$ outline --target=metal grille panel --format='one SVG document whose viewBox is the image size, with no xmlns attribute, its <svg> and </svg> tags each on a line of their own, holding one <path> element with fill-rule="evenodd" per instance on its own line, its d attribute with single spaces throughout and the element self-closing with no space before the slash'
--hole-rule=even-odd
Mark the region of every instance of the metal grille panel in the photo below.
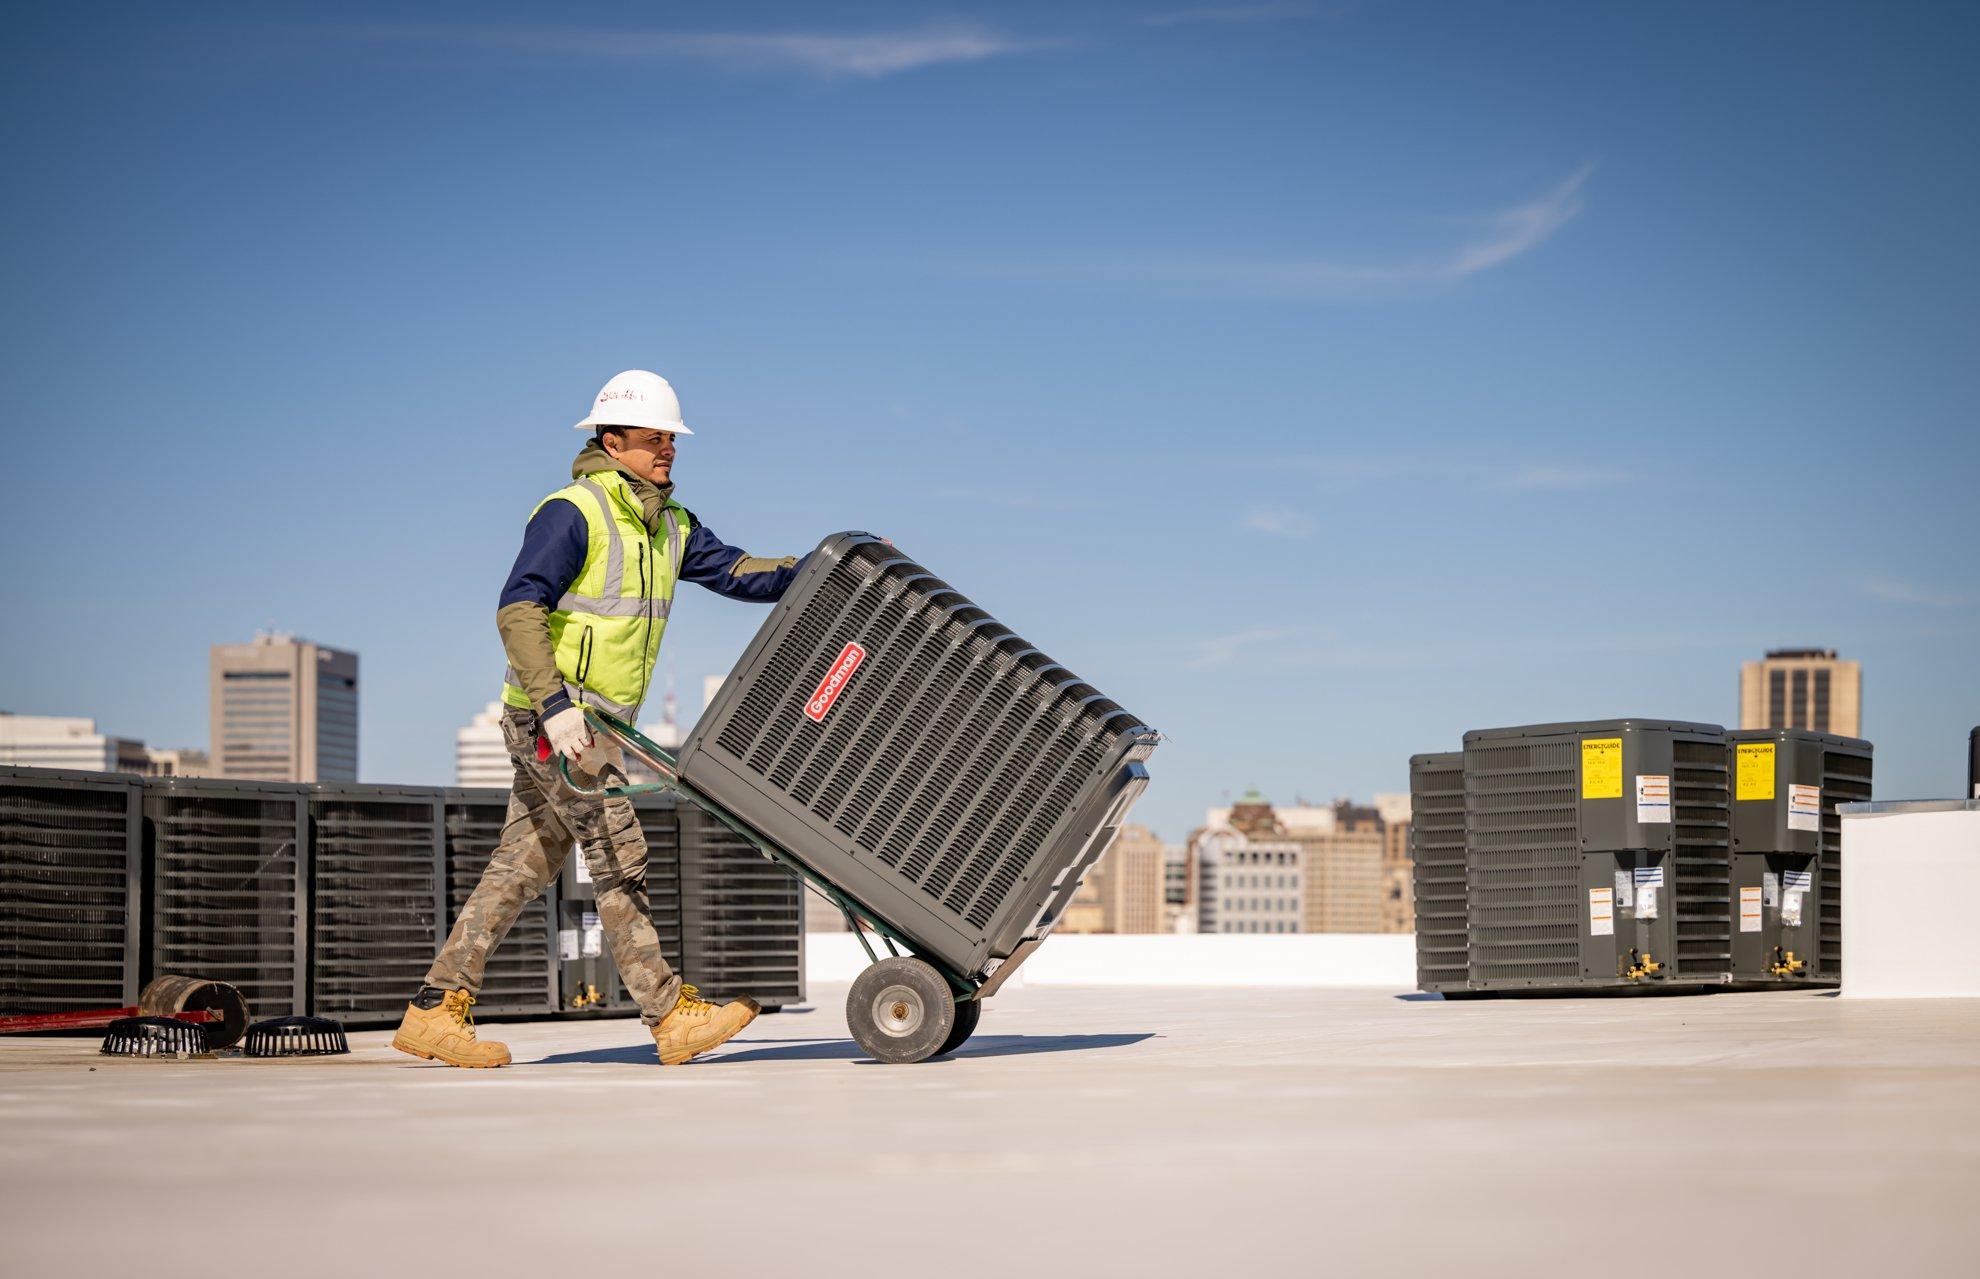
<svg viewBox="0 0 1980 1279">
<path fill-rule="evenodd" d="M 308 806 L 314 838 L 313 949 L 313 1012 L 357 1025 L 395 1023 L 428 970 L 439 941 L 443 831 L 440 792 L 361 787 L 313 787 Z"/>
<path fill-rule="evenodd" d="M 1672 812 L 1675 820 L 1674 839 L 1677 973 L 1685 978 L 1731 973 L 1732 959 L 1730 798 L 1726 745 L 1722 739 L 1704 741 L 1679 738 L 1673 742 Z"/>
<path fill-rule="evenodd" d="M 306 953 L 308 842 L 303 787 L 225 781 L 177 780 L 146 785 L 143 802 L 151 860 L 151 972 L 188 974 L 229 983 L 239 988 L 258 1017 L 307 1013 Z"/>
<path fill-rule="evenodd" d="M 685 979 L 699 985 L 705 997 L 720 1001 L 746 995 L 771 1008 L 803 1001 L 803 889 L 795 875 L 763 857 L 755 848 L 712 816 L 690 805 L 682 808 L 680 870 Z"/>
<path fill-rule="evenodd" d="M 1578 918 L 1580 858 L 1577 836 L 1576 744 L 1572 739 L 1469 747 L 1464 752 L 1465 836 L 1468 899 L 1470 904 L 1469 979 L 1478 982 L 1568 982 L 1580 977 Z"/>
<path fill-rule="evenodd" d="M 1412 760 L 1410 845 L 1416 918 L 1416 956 L 1419 988 L 1427 991 L 1464 990 L 1467 978 L 1467 924 L 1464 772 L 1461 752 L 1417 756 Z"/>
<path fill-rule="evenodd" d="M 545 1014 L 556 1010 L 555 941 L 551 924 L 556 887 L 554 883 L 523 910 L 500 945 L 488 958 L 476 1009 L 479 1015 Z M 442 937 L 460 915 L 504 833 L 509 793 L 500 789 L 457 788 L 446 792 L 444 809 L 448 911 L 440 926 Z"/>
<path fill-rule="evenodd" d="M 1872 756 L 1832 750 L 1824 752 L 1821 788 L 1821 821 L 1822 827 L 1820 929 L 1818 937 L 1821 976 L 1828 981 L 1840 981 L 1842 974 L 1842 846 L 1839 804 L 1872 800 Z"/>
<path fill-rule="evenodd" d="M 56 771 L 0 767 L 0 1016 L 135 1003 L 140 840 L 136 785 L 131 779 L 85 778 Z"/>
</svg>

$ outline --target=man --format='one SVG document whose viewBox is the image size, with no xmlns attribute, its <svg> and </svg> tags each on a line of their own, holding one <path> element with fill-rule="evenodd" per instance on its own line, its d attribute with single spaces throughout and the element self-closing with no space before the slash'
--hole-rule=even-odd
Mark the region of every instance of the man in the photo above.
<svg viewBox="0 0 1980 1279">
<path fill-rule="evenodd" d="M 759 559 L 725 544 L 671 497 L 677 438 L 688 435 L 673 388 L 656 374 L 634 370 L 610 379 L 577 429 L 593 433 L 572 464 L 572 482 L 537 505 L 501 599 L 496 621 L 508 659 L 503 730 L 516 772 L 504 832 L 487 868 L 406 1012 L 393 1046 L 414 1056 L 466 1067 L 498 1067 L 512 1060 L 504 1044 L 477 1039 L 470 1011 L 489 956 L 523 909 L 558 875 L 575 842 L 594 883 L 598 910 L 618 971 L 651 1030 L 662 1064 L 679 1064 L 728 1040 L 760 1011 L 747 998 L 716 1007 L 682 984 L 663 957 L 649 914 L 643 834 L 628 800 L 591 798 L 574 791 L 557 768 L 558 755 L 571 762 L 573 775 L 587 782 L 624 763 L 615 743 L 591 734 L 579 703 L 590 703 L 632 722 L 648 690 L 677 579 L 691 581 L 732 598 L 770 603 L 779 598 L 797 573 L 797 559 Z"/>
</svg>

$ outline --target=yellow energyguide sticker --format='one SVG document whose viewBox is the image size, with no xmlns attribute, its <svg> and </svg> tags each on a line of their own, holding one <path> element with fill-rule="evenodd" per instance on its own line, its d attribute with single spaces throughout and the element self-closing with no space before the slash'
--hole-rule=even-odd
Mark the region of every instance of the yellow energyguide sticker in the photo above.
<svg viewBox="0 0 1980 1279">
<path fill-rule="evenodd" d="M 1582 739 L 1581 746 L 1582 799 L 1620 799 L 1623 794 L 1623 743 L 1621 737 L 1598 739 Z"/>
<path fill-rule="evenodd" d="M 1758 800 L 1769 801 L 1775 799 L 1776 744 L 1772 742 L 1738 743 L 1736 747 L 1735 787 L 1736 801 Z"/>
</svg>

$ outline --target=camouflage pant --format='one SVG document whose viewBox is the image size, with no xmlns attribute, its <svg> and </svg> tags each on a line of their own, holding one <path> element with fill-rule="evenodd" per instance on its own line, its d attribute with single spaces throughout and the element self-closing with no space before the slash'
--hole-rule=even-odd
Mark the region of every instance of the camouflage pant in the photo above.
<svg viewBox="0 0 1980 1279">
<path fill-rule="evenodd" d="M 537 761 L 533 713 L 508 707 L 501 726 L 516 770 L 503 835 L 481 879 L 428 972 L 426 985 L 478 992 L 488 958 L 527 905 L 558 877 L 575 841 L 584 858 L 594 885 L 598 913 L 619 973 L 648 1025 L 657 1024 L 675 1006 L 682 984 L 664 958 L 651 920 L 645 878 L 647 847 L 632 806 L 626 799 L 597 799 L 575 793 L 552 761 Z"/>
</svg>

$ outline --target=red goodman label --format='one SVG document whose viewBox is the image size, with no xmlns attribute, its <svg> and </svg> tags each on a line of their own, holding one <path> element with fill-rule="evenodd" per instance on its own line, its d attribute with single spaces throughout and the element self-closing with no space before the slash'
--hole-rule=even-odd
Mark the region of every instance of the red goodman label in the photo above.
<svg viewBox="0 0 1980 1279">
<path fill-rule="evenodd" d="M 865 649 L 856 642 L 848 642 L 806 703 L 804 709 L 804 714 L 814 722 L 822 722 L 867 654 Z"/>
</svg>

